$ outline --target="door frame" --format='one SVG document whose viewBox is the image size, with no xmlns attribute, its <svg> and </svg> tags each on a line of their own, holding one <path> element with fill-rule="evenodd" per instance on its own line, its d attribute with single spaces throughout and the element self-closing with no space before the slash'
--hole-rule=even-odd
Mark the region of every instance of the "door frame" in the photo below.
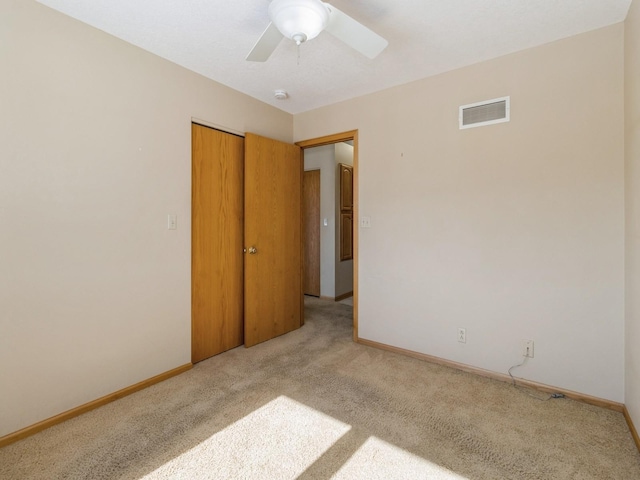
<svg viewBox="0 0 640 480">
<path fill-rule="evenodd" d="M 294 143 L 302 149 L 302 159 L 304 159 L 304 149 L 349 141 L 353 141 L 354 148 L 353 161 L 353 221 L 354 225 L 353 232 L 353 338 L 354 342 L 358 342 L 358 288 L 359 256 L 358 252 L 359 236 L 359 193 L 358 181 L 359 177 L 358 172 L 358 129 L 344 132 L 315 138 Z"/>
</svg>

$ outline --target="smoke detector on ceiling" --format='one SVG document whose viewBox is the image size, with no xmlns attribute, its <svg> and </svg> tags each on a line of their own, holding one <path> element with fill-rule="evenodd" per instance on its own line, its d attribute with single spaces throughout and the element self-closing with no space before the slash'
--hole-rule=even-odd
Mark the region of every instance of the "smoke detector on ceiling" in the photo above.
<svg viewBox="0 0 640 480">
<path fill-rule="evenodd" d="M 284 90 L 278 89 L 280 90 L 275 90 L 274 95 L 275 99 L 280 100 L 286 100 L 288 97 L 289 96 L 287 92 Z"/>
</svg>

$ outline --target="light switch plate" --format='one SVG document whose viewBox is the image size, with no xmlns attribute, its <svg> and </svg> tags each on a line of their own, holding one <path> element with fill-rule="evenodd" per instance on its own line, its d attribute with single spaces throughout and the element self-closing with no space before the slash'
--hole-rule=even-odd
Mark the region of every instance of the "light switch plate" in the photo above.
<svg viewBox="0 0 640 480">
<path fill-rule="evenodd" d="M 360 226 L 363 228 L 371 228 L 371 218 L 368 216 L 362 216 L 360 219 Z"/>
<path fill-rule="evenodd" d="M 169 214 L 168 217 L 167 229 L 172 230 L 176 230 L 177 228 L 177 215 L 175 214 Z"/>
</svg>

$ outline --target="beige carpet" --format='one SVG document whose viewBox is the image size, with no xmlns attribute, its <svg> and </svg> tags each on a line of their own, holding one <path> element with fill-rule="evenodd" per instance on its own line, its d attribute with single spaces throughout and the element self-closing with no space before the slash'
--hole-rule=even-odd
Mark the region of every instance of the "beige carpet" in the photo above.
<svg viewBox="0 0 640 480">
<path fill-rule="evenodd" d="M 506 384 L 355 344 L 351 340 L 351 307 L 337 303 L 307 298 L 307 323 L 302 329 L 249 349 L 239 348 L 197 364 L 193 370 L 0 450 L 0 479 L 219 479 L 223 478 L 280 479 L 360 478 L 365 479 L 640 479 L 640 457 L 621 414 L 564 399 L 541 402 Z"/>
</svg>

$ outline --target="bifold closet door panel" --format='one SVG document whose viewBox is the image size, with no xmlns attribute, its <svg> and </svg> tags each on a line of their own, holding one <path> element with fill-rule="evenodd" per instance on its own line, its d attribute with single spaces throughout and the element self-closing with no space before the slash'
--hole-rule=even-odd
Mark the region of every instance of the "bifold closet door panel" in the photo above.
<svg viewBox="0 0 640 480">
<path fill-rule="evenodd" d="M 247 133 L 245 139 L 245 246 L 247 250 L 245 257 L 245 346 L 249 347 L 299 328 L 303 321 L 302 266 L 302 164 L 301 149 L 294 145 Z"/>
<path fill-rule="evenodd" d="M 199 125 L 192 124 L 192 362 L 197 362 L 243 344 L 244 339 L 243 296 L 243 235 L 244 197 L 243 192 L 244 138 Z"/>
</svg>

